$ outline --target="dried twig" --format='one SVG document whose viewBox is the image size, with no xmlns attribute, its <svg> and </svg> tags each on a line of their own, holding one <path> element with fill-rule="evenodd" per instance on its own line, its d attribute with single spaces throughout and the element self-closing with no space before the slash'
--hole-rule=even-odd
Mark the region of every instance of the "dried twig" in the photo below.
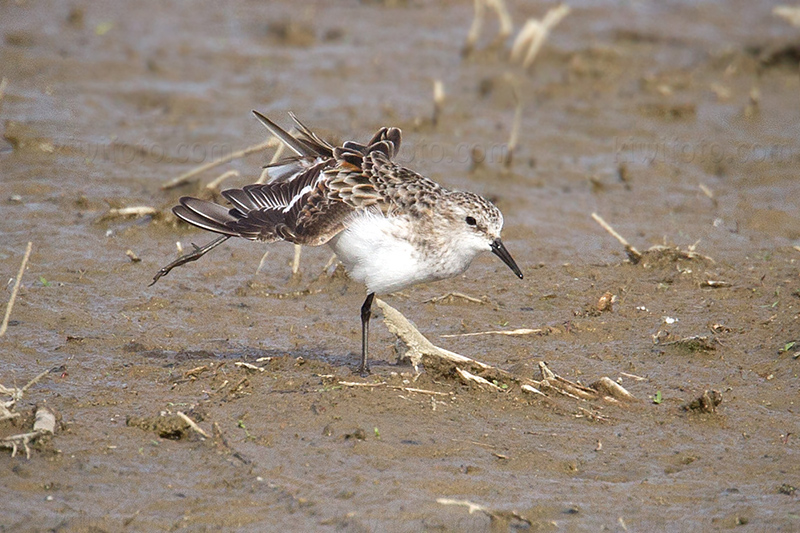
<svg viewBox="0 0 800 533">
<path fill-rule="evenodd" d="M 12 309 L 17 296 L 21 281 L 23 275 L 32 250 L 32 242 L 28 242 L 27 247 L 14 284 L 11 295 L 6 307 L 4 318 L 0 327 L 0 338 L 4 335 L 7 329 Z"/>
<path fill-rule="evenodd" d="M 209 435 L 198 425 L 188 416 L 184 413 L 179 410 L 176 414 L 184 421 L 189 425 L 189 427 L 202 436 L 209 439 Z"/>
<path fill-rule="evenodd" d="M 449 396 L 451 393 L 435 391 L 423 389 L 407 387 L 394 387 L 394 388 L 408 392 L 425 394 L 443 396 Z"/>
<path fill-rule="evenodd" d="M 15 405 L 23 396 L 28 389 L 40 380 L 52 370 L 45 370 L 31 380 L 24 386 L 20 390 L 15 387 L 11 388 L 6 387 L 0 384 L 0 394 L 10 397 L 9 399 L 0 403 L 0 421 L 20 416 L 19 413 L 13 413 L 11 410 Z"/>
<path fill-rule="evenodd" d="M 352 382 L 348 381 L 339 381 L 338 384 L 343 386 L 354 387 L 366 387 L 370 388 L 383 386 L 386 385 L 386 382 L 372 383 Z"/>
<path fill-rule="evenodd" d="M 282 142 L 277 147 L 277 148 L 272 158 L 267 166 L 265 166 L 259 178 L 256 182 L 256 184 L 262 184 L 267 183 L 270 179 L 269 170 L 271 165 L 273 165 L 278 162 L 283 153 L 285 146 Z"/>
<path fill-rule="evenodd" d="M 256 275 L 258 275 L 262 269 L 264 265 L 269 254 L 269 250 L 266 250 L 263 255 L 256 270 Z"/>
<path fill-rule="evenodd" d="M 603 219 L 596 213 L 592 213 L 592 218 L 604 229 L 622 244 L 630 260 L 633 264 L 637 264 L 642 258 L 642 254 L 623 237 L 618 233 Z"/>
<path fill-rule="evenodd" d="M 480 37 L 485 17 L 485 11 L 486 7 L 493 8 L 498 17 L 500 26 L 498 36 L 495 41 L 502 42 L 513 32 L 513 22 L 503 0 L 475 0 L 474 5 L 474 17 L 465 44 L 462 49 L 462 55 L 466 57 L 474 50 L 475 45 Z"/>
<path fill-rule="evenodd" d="M 522 118 L 523 110 L 523 105 L 519 80 L 513 75 L 509 75 L 509 82 L 512 88 L 512 92 L 515 102 L 515 110 L 511 129 L 507 146 L 507 150 L 503 162 L 506 169 L 510 168 L 513 161 L 513 156 L 519 141 Z"/>
<path fill-rule="evenodd" d="M 161 186 L 162 191 L 174 188 L 186 182 L 196 175 L 226 163 L 245 156 L 277 146 L 279 141 L 271 136 L 268 140 L 263 142 L 232 153 L 210 162 L 199 166 L 187 172 L 168 181 Z"/>
<path fill-rule="evenodd" d="M 528 20 L 520 31 L 512 47 L 511 54 L 511 60 L 514 62 L 520 61 L 523 51 L 527 50 L 522 63 L 523 68 L 527 69 L 532 65 L 551 30 L 565 18 L 571 11 L 569 7 L 565 3 L 551 9 L 545 15 L 543 19 L 539 20 L 532 18 Z"/>
<path fill-rule="evenodd" d="M 213 191 L 217 190 L 222 183 L 226 180 L 233 177 L 239 177 L 240 175 L 239 171 L 235 170 L 229 170 L 213 180 L 206 185 L 206 189 Z"/>
<path fill-rule="evenodd" d="M 7 77 L 3 77 L 0 81 L 0 110 L 2 107 L 2 101 L 5 95 L 5 91 L 7 87 L 8 83 Z"/>
<path fill-rule="evenodd" d="M 434 297 L 424 301 L 424 303 L 436 303 L 450 299 L 458 298 L 474 303 L 486 303 L 484 300 L 477 298 L 458 292 L 450 292 L 440 296 Z"/>
<path fill-rule="evenodd" d="M 12 452 L 12 457 L 16 456 L 20 446 L 25 450 L 26 457 L 30 459 L 30 452 L 29 443 L 45 435 L 54 433 L 56 428 L 56 417 L 48 408 L 40 407 L 36 410 L 32 432 L 8 436 L 0 440 L 0 447 L 10 448 Z M 19 417 L 18 413 L 11 412 L 16 402 L 20 400 L 28 389 L 48 374 L 51 370 L 45 370 L 35 377 L 20 389 L 7 387 L 0 385 L 0 393 L 9 396 L 9 400 L 0 403 L 0 420 Z"/>
<path fill-rule="evenodd" d="M 624 372 L 620 372 L 621 376 L 630 378 L 640 382 L 643 381 L 648 381 L 648 378 L 646 378 L 632 374 Z"/>
</svg>

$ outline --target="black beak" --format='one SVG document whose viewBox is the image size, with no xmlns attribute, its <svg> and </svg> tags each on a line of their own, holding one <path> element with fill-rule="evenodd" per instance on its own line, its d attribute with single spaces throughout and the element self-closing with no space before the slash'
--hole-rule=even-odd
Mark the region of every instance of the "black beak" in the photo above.
<svg viewBox="0 0 800 533">
<path fill-rule="evenodd" d="M 523 279 L 523 275 L 513 258 L 503 244 L 499 237 L 490 244 L 492 252 L 500 258 L 520 279 Z"/>
</svg>

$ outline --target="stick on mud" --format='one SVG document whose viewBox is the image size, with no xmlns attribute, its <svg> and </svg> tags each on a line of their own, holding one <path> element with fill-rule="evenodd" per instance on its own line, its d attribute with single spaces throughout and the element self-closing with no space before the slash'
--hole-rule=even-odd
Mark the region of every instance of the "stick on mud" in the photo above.
<svg viewBox="0 0 800 533">
<path fill-rule="evenodd" d="M 222 183 L 224 181 L 230 178 L 240 176 L 239 171 L 235 170 L 229 170 L 213 180 L 206 185 L 206 189 L 211 190 L 217 190 Z"/>
<path fill-rule="evenodd" d="M 596 213 L 592 213 L 592 218 L 604 229 L 622 244 L 630 260 L 633 264 L 637 264 L 642 258 L 642 254 L 623 237 L 618 233 L 603 219 Z"/>
<path fill-rule="evenodd" d="M 17 296 L 21 281 L 23 275 L 32 250 L 32 242 L 28 242 L 26 250 L 17 276 L 13 287 L 11 296 L 7 305 L 4 317 L 1 325 L 0 326 L 0 338 L 4 335 L 7 329 L 12 309 Z"/>
<path fill-rule="evenodd" d="M 199 166 L 185 173 L 170 180 L 162 185 L 160 189 L 165 190 L 174 188 L 188 181 L 196 175 L 236 159 L 276 146 L 278 142 L 276 138 L 271 138 L 266 141 L 232 153 L 210 162 Z"/>
</svg>

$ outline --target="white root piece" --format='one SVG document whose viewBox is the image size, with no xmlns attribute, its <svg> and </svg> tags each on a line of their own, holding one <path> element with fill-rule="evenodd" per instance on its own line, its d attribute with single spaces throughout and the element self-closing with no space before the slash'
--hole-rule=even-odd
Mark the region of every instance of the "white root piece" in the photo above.
<svg viewBox="0 0 800 533">
<path fill-rule="evenodd" d="M 130 206 L 132 207 L 116 208 L 110 209 L 101 219 L 105 219 L 131 217 L 139 217 L 151 215 L 154 215 L 158 212 L 156 208 L 148 206 Z"/>
<path fill-rule="evenodd" d="M 130 249 L 126 250 L 125 255 L 132 261 L 130 262 L 136 263 L 141 262 L 141 259 L 133 250 Z"/>
<path fill-rule="evenodd" d="M 445 373 L 452 372 L 466 382 L 472 382 L 497 390 L 509 390 L 512 385 L 516 385 L 526 392 L 546 396 L 548 389 L 578 400 L 595 400 L 600 399 L 614 403 L 635 399 L 627 390 L 609 378 L 603 377 L 589 387 L 574 383 L 552 372 L 543 361 L 538 363 L 542 378 L 539 382 L 435 346 L 426 338 L 399 312 L 381 300 L 376 298 L 375 302 L 382 311 L 387 328 L 401 340 L 408 349 L 404 357 L 409 357 L 416 368 L 422 363 L 445 369 Z"/>
<path fill-rule="evenodd" d="M 296 276 L 299 272 L 302 246 L 298 244 L 294 244 L 294 255 L 292 265 L 292 274 Z"/>
<path fill-rule="evenodd" d="M 188 181 L 196 175 L 226 163 L 236 159 L 244 157 L 253 153 L 261 151 L 278 146 L 279 141 L 272 136 L 266 141 L 232 153 L 220 158 L 199 166 L 187 172 L 168 181 L 161 186 L 162 191 L 174 188 Z"/>
<path fill-rule="evenodd" d="M 631 262 L 637 264 L 642 258 L 642 254 L 623 237 L 618 233 L 603 219 L 596 213 L 592 213 L 592 218 L 604 229 L 622 244 Z"/>
<path fill-rule="evenodd" d="M 547 397 L 546 396 L 546 394 L 531 385 L 527 384 L 523 384 L 520 388 L 524 391 L 536 394 Z"/>
<path fill-rule="evenodd" d="M 5 314 L 1 325 L 0 326 L 0 338 L 4 335 L 7 329 L 12 309 L 16 299 L 24 272 L 32 250 L 32 242 L 28 242 L 25 254 L 24 254 L 22 262 L 15 281 L 9 301 L 7 304 Z"/>
<path fill-rule="evenodd" d="M 438 124 L 439 119 L 445 99 L 446 95 L 443 81 L 439 79 L 435 79 L 433 83 L 433 108 L 432 123 L 434 126 Z"/>
<path fill-rule="evenodd" d="M 408 348 L 406 355 L 417 368 L 422 361 L 423 356 L 427 356 L 442 359 L 455 364 L 470 364 L 485 368 L 491 368 L 491 366 L 447 350 L 442 349 L 434 345 L 426 338 L 399 312 L 381 300 L 376 297 L 375 302 L 384 314 L 384 321 L 391 332 L 401 338 Z"/>
<path fill-rule="evenodd" d="M 633 400 L 634 398 L 626 389 L 616 382 L 607 377 L 601 377 L 598 381 L 594 382 L 590 387 L 606 397 L 608 397 L 619 400 Z"/>
<path fill-rule="evenodd" d="M 496 390 L 501 391 L 504 390 L 495 384 L 481 377 L 464 370 L 460 368 L 456 368 L 456 371 L 461 378 L 467 383 L 472 382 L 476 383 L 482 386 L 487 386 Z"/>
<path fill-rule="evenodd" d="M 454 505 L 467 507 L 468 513 L 472 514 L 476 512 L 483 512 L 489 514 L 490 510 L 482 505 L 476 504 L 466 500 L 459 500 L 444 498 L 437 498 L 437 503 L 444 505 Z"/>
<path fill-rule="evenodd" d="M 521 328 L 513 330 L 496 330 L 457 334 L 451 334 L 439 335 L 443 338 L 468 337 L 474 336 L 495 335 L 518 336 L 536 334 L 542 334 L 545 330 L 538 328 L 534 329 L 526 328 Z"/>
<path fill-rule="evenodd" d="M 33 425 L 34 432 L 38 432 L 55 433 L 56 425 L 56 417 L 49 409 L 42 407 L 36 409 L 34 427 Z"/>
<path fill-rule="evenodd" d="M 258 275 L 262 269 L 264 265 L 269 254 L 269 250 L 266 250 L 262 257 L 256 270 L 256 275 Z"/>
<path fill-rule="evenodd" d="M 773 8 L 773 15 L 780 17 L 787 21 L 791 24 L 796 27 L 800 27 L 800 6 L 779 5 Z"/>
<path fill-rule="evenodd" d="M 189 425 L 189 427 L 199 434 L 205 438 L 209 438 L 209 435 L 198 425 L 189 417 L 184 413 L 179 410 L 176 414 Z"/>
<path fill-rule="evenodd" d="M 621 376 L 630 378 L 640 382 L 644 381 L 648 381 L 648 378 L 646 378 L 636 375 L 624 372 L 620 372 Z"/>
<path fill-rule="evenodd" d="M 240 368 L 242 368 L 246 370 L 262 372 L 262 373 L 266 371 L 266 369 L 262 367 L 259 367 L 250 363 L 244 362 L 235 362 L 234 365 Z"/>
<path fill-rule="evenodd" d="M 494 510 L 478 504 L 465 500 L 460 500 L 445 498 L 437 498 L 437 503 L 444 505 L 453 505 L 466 507 L 469 514 L 480 512 L 489 516 L 492 521 L 492 525 L 491 530 L 505 531 L 510 530 L 508 523 L 515 520 L 531 525 L 533 521 L 524 517 L 515 511 L 510 511 Z M 507 459 L 505 455 L 494 453 L 495 456 L 501 459 Z"/>
<path fill-rule="evenodd" d="M 541 20 L 531 18 L 525 24 L 518 34 L 512 47 L 511 54 L 511 62 L 521 62 L 524 69 L 528 69 L 533 63 L 552 29 L 557 25 L 570 13 L 571 9 L 566 4 L 562 4 L 549 10 Z M 524 51 L 525 53 L 524 59 L 521 59 Z"/>
<path fill-rule="evenodd" d="M 26 457 L 30 459 L 30 449 L 28 444 L 42 436 L 55 433 L 56 427 L 56 417 L 50 410 L 44 407 L 38 407 L 35 413 L 33 431 L 27 433 L 8 436 L 0 440 L 0 447 L 11 448 L 13 458 L 21 446 L 25 451 Z M 11 411 L 29 388 L 42 379 L 51 370 L 47 370 L 40 373 L 21 388 L 11 388 L 0 385 L 0 395 L 9 396 L 9 400 L 0 402 L 0 421 L 21 416 Z"/>
<path fill-rule="evenodd" d="M 54 434 L 56 429 L 56 417 L 51 411 L 43 407 L 36 409 L 35 420 L 32 432 L 8 436 L 0 440 L 0 447 L 10 448 L 12 451 L 12 457 L 15 457 L 21 447 L 25 450 L 26 458 L 30 460 L 30 449 L 29 444 L 35 440 L 47 435 Z"/>
</svg>

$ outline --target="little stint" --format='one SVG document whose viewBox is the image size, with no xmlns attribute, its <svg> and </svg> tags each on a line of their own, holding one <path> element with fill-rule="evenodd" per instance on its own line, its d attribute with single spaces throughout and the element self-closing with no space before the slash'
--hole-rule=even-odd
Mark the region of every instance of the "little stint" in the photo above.
<svg viewBox="0 0 800 533">
<path fill-rule="evenodd" d="M 489 251 L 495 254 L 522 280 L 523 274 L 501 241 L 503 215 L 491 202 L 474 193 L 451 191 L 393 161 L 400 147 L 401 131 L 397 128 L 381 128 L 366 145 L 351 141 L 335 147 L 315 134 L 290 113 L 298 132 L 290 134 L 256 111 L 252 111 L 259 120 L 296 155 L 268 167 L 270 182 L 226 190 L 221 193 L 233 206 L 229 207 L 191 197 L 183 197 L 173 211 L 179 218 L 195 226 L 224 236 L 165 267 L 154 277 L 154 282 L 174 267 L 195 260 L 228 238 L 239 237 L 262 242 L 287 241 L 305 246 L 330 245 L 353 279 L 366 285 L 367 295 L 361 308 L 362 338 L 360 373 L 367 374 L 369 320 L 375 294 L 395 292 L 416 284 L 449 278 L 464 272 L 479 253 Z"/>
</svg>

